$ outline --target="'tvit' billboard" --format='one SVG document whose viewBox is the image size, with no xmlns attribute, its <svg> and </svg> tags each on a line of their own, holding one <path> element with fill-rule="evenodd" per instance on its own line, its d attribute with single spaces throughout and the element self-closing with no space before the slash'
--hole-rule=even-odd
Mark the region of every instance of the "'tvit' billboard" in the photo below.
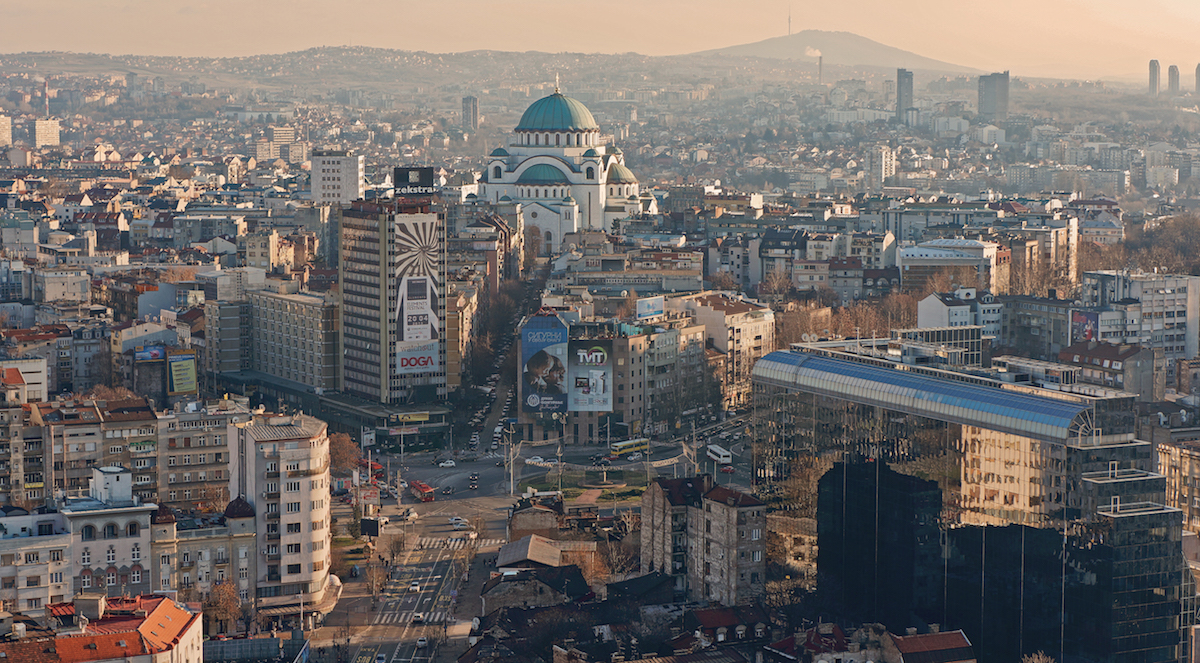
<svg viewBox="0 0 1200 663">
<path fill-rule="evenodd" d="M 611 412 L 613 403 L 612 395 L 613 389 L 612 355 L 613 345 L 612 339 L 575 339 L 568 343 L 568 410 L 574 412 Z"/>
</svg>

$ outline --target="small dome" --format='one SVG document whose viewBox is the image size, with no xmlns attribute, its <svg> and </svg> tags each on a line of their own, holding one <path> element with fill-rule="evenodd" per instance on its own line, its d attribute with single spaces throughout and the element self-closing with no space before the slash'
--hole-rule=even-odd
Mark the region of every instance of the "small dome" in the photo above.
<svg viewBox="0 0 1200 663">
<path fill-rule="evenodd" d="M 256 515 L 254 509 L 243 497 L 239 496 L 231 501 L 227 506 L 224 512 L 224 516 L 228 519 L 245 518 L 252 518 Z"/>
<path fill-rule="evenodd" d="M 507 152 L 504 148 L 500 147 L 492 151 L 489 156 L 494 157 L 507 157 L 511 155 Z"/>
<path fill-rule="evenodd" d="M 567 184 L 569 182 L 565 174 L 559 169 L 548 164 L 536 164 L 525 170 L 519 177 L 517 181 L 518 184 L 550 185 L 557 184 Z"/>
<path fill-rule="evenodd" d="M 556 92 L 535 102 L 524 112 L 515 130 L 518 131 L 597 131 L 599 127 L 591 113 L 582 102 Z"/>
<path fill-rule="evenodd" d="M 630 184 L 639 182 L 636 177 L 626 166 L 618 162 L 614 162 L 609 168 L 608 175 L 606 179 L 607 183 L 616 184 Z"/>
<path fill-rule="evenodd" d="M 622 150 L 616 146 L 608 146 L 608 150 L 607 150 L 609 154 L 623 154 Z"/>
<path fill-rule="evenodd" d="M 475 200 L 479 197 L 474 193 L 469 193 L 465 198 L 468 200 Z"/>
<path fill-rule="evenodd" d="M 176 519 L 173 513 L 166 504 L 160 504 L 156 512 L 152 515 L 151 524 L 168 524 L 176 522 Z"/>
<path fill-rule="evenodd" d="M 576 203 L 575 199 L 572 196 L 568 195 L 561 201 L 565 204 L 567 204 L 572 205 Z"/>
<path fill-rule="evenodd" d="M 499 199 L 499 202 L 512 202 L 512 200 L 509 196 L 505 195 Z"/>
<path fill-rule="evenodd" d="M 589 148 L 581 155 L 585 158 L 597 158 L 601 155 L 593 148 Z"/>
</svg>

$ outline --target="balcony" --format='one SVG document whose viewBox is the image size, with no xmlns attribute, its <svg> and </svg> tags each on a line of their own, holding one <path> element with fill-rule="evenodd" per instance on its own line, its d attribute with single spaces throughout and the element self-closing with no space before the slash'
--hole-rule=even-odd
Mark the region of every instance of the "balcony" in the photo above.
<svg viewBox="0 0 1200 663">
<path fill-rule="evenodd" d="M 272 574 L 268 573 L 267 576 L 267 582 L 278 582 L 282 580 L 280 574 Z"/>
<path fill-rule="evenodd" d="M 271 532 L 266 535 L 267 541 L 278 541 L 281 537 L 280 533 L 276 532 Z"/>
<path fill-rule="evenodd" d="M 268 553 L 267 556 L 268 561 L 281 561 L 281 553 Z"/>
<path fill-rule="evenodd" d="M 191 560 L 181 560 L 179 563 L 179 569 L 186 569 L 191 568 L 195 566 L 195 561 Z"/>
<path fill-rule="evenodd" d="M 268 492 L 264 493 L 265 499 L 274 500 L 278 500 L 280 497 L 280 492 L 277 491 L 273 492 Z"/>
<path fill-rule="evenodd" d="M 218 557 L 214 560 L 216 565 L 228 565 L 230 561 L 228 557 Z"/>
<path fill-rule="evenodd" d="M 265 477 L 268 479 L 278 479 L 280 476 L 280 472 L 276 471 L 274 472 L 266 472 Z"/>
<path fill-rule="evenodd" d="M 267 512 L 265 517 L 269 520 L 280 520 L 280 512 Z"/>
</svg>

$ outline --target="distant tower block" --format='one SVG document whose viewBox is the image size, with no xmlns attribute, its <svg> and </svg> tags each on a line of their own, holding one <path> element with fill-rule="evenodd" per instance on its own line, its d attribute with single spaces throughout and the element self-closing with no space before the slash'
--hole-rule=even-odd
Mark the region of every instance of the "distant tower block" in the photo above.
<svg viewBox="0 0 1200 663">
<path fill-rule="evenodd" d="M 1200 64 L 1198 64 L 1196 68 L 1195 77 L 1195 90 L 1199 96 L 1200 94 Z"/>
<path fill-rule="evenodd" d="M 1156 96 L 1159 94 L 1160 82 L 1160 66 L 1158 60 L 1151 60 L 1149 66 L 1149 92 L 1150 96 Z"/>
<path fill-rule="evenodd" d="M 1172 96 L 1176 96 L 1179 94 L 1180 90 L 1179 69 L 1175 64 L 1168 67 L 1168 91 Z"/>
<path fill-rule="evenodd" d="M 904 122 L 905 118 L 905 112 L 913 106 L 914 100 L 913 92 L 914 88 L 913 83 L 913 75 L 911 71 L 901 68 L 897 70 L 897 93 L 896 115 L 898 121 Z"/>
</svg>

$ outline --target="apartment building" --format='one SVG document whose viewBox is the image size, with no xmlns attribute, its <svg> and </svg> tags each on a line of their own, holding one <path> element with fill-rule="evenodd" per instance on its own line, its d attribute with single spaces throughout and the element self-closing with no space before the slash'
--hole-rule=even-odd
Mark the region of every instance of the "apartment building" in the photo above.
<svg viewBox="0 0 1200 663">
<path fill-rule="evenodd" d="M 979 291 L 975 288 L 961 287 L 950 293 L 931 293 L 918 303 L 917 324 L 918 328 L 937 327 L 983 326 L 983 335 L 998 339 L 1002 330 L 1003 312 L 1004 306 L 997 298 L 987 291 Z"/>
<path fill-rule="evenodd" d="M 212 511 L 223 509 L 235 495 L 230 494 L 233 443 L 236 439 L 236 425 L 250 421 L 251 413 L 244 404 L 230 399 L 204 403 L 179 404 L 174 409 L 158 412 L 155 453 L 152 458 L 134 458 L 135 482 L 139 482 L 151 474 L 144 470 L 147 464 L 157 467 L 155 488 L 158 502 L 174 509 Z"/>
<path fill-rule="evenodd" d="M 259 555 L 255 581 L 255 603 L 260 614 L 283 616 L 312 612 L 328 613 L 336 603 L 339 588 L 330 582 L 331 529 L 330 510 L 329 448 L 326 423 L 311 416 L 297 414 L 288 416 L 256 415 L 248 421 L 238 423 L 230 490 L 252 505 L 255 512 L 255 554 Z"/>
<path fill-rule="evenodd" d="M 364 157 L 345 150 L 313 150 L 311 154 L 311 179 L 310 190 L 311 198 L 316 204 L 347 205 L 364 197 L 365 165 Z"/>
<path fill-rule="evenodd" d="M 643 495 L 641 542 L 643 572 L 663 572 L 673 577 L 675 593 L 693 601 L 714 601 L 726 605 L 739 605 L 761 599 L 765 590 L 766 511 L 764 503 L 749 495 L 716 484 L 711 474 L 677 479 L 656 478 Z"/>
<path fill-rule="evenodd" d="M 249 327 L 250 364 L 252 369 L 271 376 L 303 385 L 307 389 L 318 392 L 340 390 L 339 308 L 333 295 L 288 294 L 265 291 L 247 292 L 250 316 Z"/>
<path fill-rule="evenodd" d="M 44 615 L 46 606 L 63 601 L 72 594 L 70 561 L 71 537 L 62 514 L 30 512 L 19 508 L 10 508 L 0 515 L 0 609 L 12 612 L 21 612 L 36 617 Z"/>
<path fill-rule="evenodd" d="M 91 468 L 90 485 L 87 489 L 68 489 L 58 505 L 71 538 L 71 583 L 69 591 L 72 595 L 87 591 L 103 593 L 112 596 L 146 593 L 152 590 L 153 560 L 147 558 L 150 551 L 150 517 L 158 509 L 155 504 L 142 502 L 133 494 L 133 474 L 127 469 L 115 466 Z"/>
<path fill-rule="evenodd" d="M 161 505 L 152 517 L 151 547 L 153 559 L 160 559 L 160 575 L 158 585 L 159 590 L 177 590 L 183 598 L 198 600 L 209 594 L 216 583 L 232 582 L 236 584 L 240 600 L 250 604 L 254 599 L 260 554 L 256 554 L 255 510 L 245 499 L 238 497 L 228 503 L 222 513 L 199 516 L 178 517 L 165 505 Z"/>
<path fill-rule="evenodd" d="M 748 299 L 736 299 L 725 294 L 701 293 L 669 300 L 669 307 L 681 307 L 705 328 L 706 342 L 727 357 L 724 400 L 726 409 L 735 409 L 749 405 L 751 389 L 750 371 L 756 361 L 774 350 L 774 313 L 768 308 Z"/>
</svg>

